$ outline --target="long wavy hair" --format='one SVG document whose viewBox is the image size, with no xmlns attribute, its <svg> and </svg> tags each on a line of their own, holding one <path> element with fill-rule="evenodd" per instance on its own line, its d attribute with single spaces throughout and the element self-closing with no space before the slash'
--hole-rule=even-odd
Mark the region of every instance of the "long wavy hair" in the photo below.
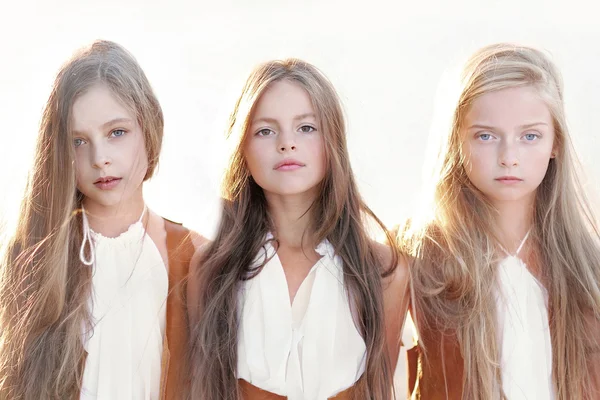
<svg viewBox="0 0 600 400">
<path fill-rule="evenodd" d="M 0 266 L 0 399 L 62 399 L 78 397 L 81 386 L 85 354 L 82 332 L 91 325 L 88 301 L 91 291 L 91 269 L 81 263 L 79 256 L 82 234 L 80 209 L 83 197 L 76 187 L 71 121 L 73 102 L 93 86 L 99 84 L 106 85 L 123 105 L 130 108 L 142 127 L 149 164 L 145 179 L 151 178 L 157 164 L 163 136 L 163 118 L 161 108 L 144 73 L 132 55 L 119 45 L 108 41 L 97 41 L 78 52 L 61 68 L 56 78 L 42 117 L 33 166 L 22 203 L 16 231 L 9 241 Z"/>
<path fill-rule="evenodd" d="M 275 82 L 286 80 L 303 87 L 311 98 L 324 139 L 327 162 L 326 174 L 320 186 L 320 192 L 310 208 L 311 225 L 307 232 L 316 243 L 327 238 L 343 261 L 344 281 L 353 308 L 356 312 L 356 324 L 366 343 L 367 351 L 366 371 L 354 390 L 357 399 L 390 399 L 392 370 L 387 359 L 383 313 L 382 276 L 391 273 L 397 262 L 397 253 L 394 249 L 392 264 L 389 268 L 385 266 L 365 228 L 367 220 L 374 220 L 389 235 L 381 222 L 365 204 L 359 194 L 350 164 L 347 148 L 344 117 L 336 91 L 326 77 L 313 66 L 301 60 L 290 59 L 282 61 L 271 61 L 257 67 L 249 77 L 231 116 L 229 136 L 238 140 L 223 182 L 223 205 L 220 225 L 214 241 L 203 255 L 198 268 L 199 274 L 191 277 L 191 284 L 198 287 L 200 295 L 199 314 L 190 317 L 192 325 L 191 345 L 192 351 L 192 398 L 235 400 L 240 399 L 237 379 L 238 289 L 241 282 L 256 275 L 261 269 L 251 269 L 254 258 L 264 244 L 266 235 L 273 228 L 270 224 L 269 209 L 263 191 L 251 177 L 244 157 L 243 148 L 253 109 L 262 93 Z"/>
<path fill-rule="evenodd" d="M 585 197 L 576 173 L 576 161 L 565 119 L 562 82 L 557 68 L 543 52 L 532 48 L 507 44 L 496 44 L 481 49 L 470 58 L 463 72 L 460 95 L 452 116 L 451 126 L 446 135 L 439 156 L 433 187 L 432 218 L 404 229 L 402 241 L 405 250 L 415 258 L 411 273 L 412 302 L 418 328 L 429 338 L 452 332 L 457 339 L 464 362 L 463 379 L 463 399 L 503 399 L 496 329 L 494 282 L 499 255 L 494 223 L 495 209 L 485 196 L 469 181 L 465 169 L 465 156 L 461 151 L 461 129 L 464 117 L 475 100 L 484 94 L 509 88 L 530 87 L 535 88 L 550 110 L 554 124 L 556 157 L 551 159 L 545 176 L 536 192 L 531 240 L 535 245 L 549 295 L 550 324 L 553 354 L 553 378 L 558 399 L 583 399 L 590 391 L 591 366 L 588 357 L 591 351 L 597 351 L 600 338 L 600 238 L 597 223 Z M 435 346 L 437 342 L 423 340 L 426 358 L 428 346 Z"/>
</svg>

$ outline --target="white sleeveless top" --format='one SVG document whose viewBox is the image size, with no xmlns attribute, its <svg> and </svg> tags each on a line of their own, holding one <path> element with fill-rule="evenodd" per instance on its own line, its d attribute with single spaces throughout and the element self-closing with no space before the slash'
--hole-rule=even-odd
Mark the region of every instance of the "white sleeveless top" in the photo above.
<svg viewBox="0 0 600 400">
<path fill-rule="evenodd" d="M 522 260 L 517 257 L 528 236 L 528 232 L 514 256 L 510 255 L 500 263 L 497 273 L 498 288 L 496 305 L 498 328 L 497 335 L 502 373 L 502 387 L 508 400 L 551 400 L 555 398 L 552 376 L 552 349 L 548 315 L 548 295 L 546 290 L 538 280 L 531 274 Z"/>
<path fill-rule="evenodd" d="M 365 370 L 366 346 L 355 325 L 344 284 L 342 264 L 340 257 L 335 255 L 332 245 L 325 239 L 315 250 L 322 257 L 312 268 L 300 287 L 291 306 L 285 273 L 275 250 L 270 241 L 273 237 L 269 234 L 267 238 L 268 242 L 257 256 L 253 265 L 261 265 L 267 257 L 271 257 L 258 275 L 242 284 L 239 297 L 240 323 L 238 337 L 238 359 L 237 378 L 242 379 L 264 390 L 286 397 L 290 400 L 324 400 L 354 385 Z"/>
<path fill-rule="evenodd" d="M 166 302 L 168 291 L 168 274 L 160 252 L 145 230 L 142 221 L 143 213 L 139 221 L 131 225 L 127 231 L 115 238 L 108 238 L 92 231 L 89 227 L 84 211 L 84 247 L 87 239 L 93 243 L 91 260 L 81 259 L 93 268 L 92 293 L 89 305 L 91 310 L 93 327 L 91 332 L 84 332 L 85 348 L 87 353 L 80 399 L 160 399 L 161 364 L 166 320 Z"/>
</svg>

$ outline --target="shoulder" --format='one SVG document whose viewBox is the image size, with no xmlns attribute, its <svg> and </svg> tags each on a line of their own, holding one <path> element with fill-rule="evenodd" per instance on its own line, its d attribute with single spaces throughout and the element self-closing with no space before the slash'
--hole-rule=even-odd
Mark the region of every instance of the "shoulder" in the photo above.
<svg viewBox="0 0 600 400">
<path fill-rule="evenodd" d="M 199 248 L 207 244 L 209 240 L 197 232 L 188 228 L 181 223 L 173 221 L 164 217 L 162 217 L 167 235 L 173 236 L 173 239 L 179 242 L 188 241 L 193 245 L 194 251 Z"/>
<path fill-rule="evenodd" d="M 388 245 L 380 243 L 374 243 L 374 248 L 377 255 L 381 260 L 384 270 L 388 270 L 393 266 L 393 270 L 382 278 L 384 322 L 385 328 L 385 334 L 389 359 L 393 367 L 396 366 L 402 341 L 402 330 L 410 302 L 409 279 L 408 258 L 398 251 L 395 258 L 395 249 Z"/>
<path fill-rule="evenodd" d="M 401 323 L 404 319 L 410 302 L 410 294 L 409 285 L 410 281 L 409 264 L 409 260 L 407 256 L 399 252 L 394 268 L 390 274 L 383 276 L 382 281 L 383 297 L 387 318 Z M 375 243 L 375 249 L 377 254 L 381 260 L 384 270 L 389 270 L 392 266 L 394 255 L 392 248 L 385 244 Z"/>
<path fill-rule="evenodd" d="M 199 253 L 208 245 L 209 240 L 197 232 L 186 227 L 182 224 L 165 218 L 163 218 L 166 235 L 166 241 L 168 252 L 175 262 L 175 264 L 181 264 L 184 269 L 186 274 L 194 274 L 196 270 L 199 258 Z"/>
<path fill-rule="evenodd" d="M 194 252 L 191 258 L 190 265 L 190 274 L 195 274 L 199 270 L 201 261 L 208 248 L 211 243 L 210 240 L 195 232 L 191 231 L 190 234 L 191 239 L 194 246 Z"/>
<path fill-rule="evenodd" d="M 405 290 L 408 284 L 409 278 L 409 257 L 398 250 L 397 255 L 397 259 L 395 265 L 392 265 L 394 258 L 394 251 L 391 246 L 377 242 L 373 243 L 375 252 L 381 261 L 384 271 L 393 268 L 392 273 L 384 277 L 383 282 L 384 291 L 400 292 Z"/>
<path fill-rule="evenodd" d="M 198 250 L 203 249 L 210 243 L 210 240 L 198 233 L 192 230 L 189 230 L 189 232 L 190 238 L 194 247 L 195 252 L 194 254 L 195 256 L 198 251 Z"/>
</svg>

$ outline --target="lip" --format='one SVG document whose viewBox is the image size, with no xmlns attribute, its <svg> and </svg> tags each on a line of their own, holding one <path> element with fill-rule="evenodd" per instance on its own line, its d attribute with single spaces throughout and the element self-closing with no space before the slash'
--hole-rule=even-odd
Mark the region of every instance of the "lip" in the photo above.
<svg viewBox="0 0 600 400">
<path fill-rule="evenodd" d="M 286 159 L 282 161 L 275 165 L 274 170 L 283 171 L 290 171 L 298 169 L 305 166 L 305 164 L 298 161 L 294 159 Z"/>
<path fill-rule="evenodd" d="M 119 184 L 122 179 L 123 178 L 119 178 L 111 176 L 105 176 L 107 177 L 102 177 L 98 179 L 94 182 L 94 185 L 98 188 L 102 190 L 110 190 L 114 188 Z"/>
<path fill-rule="evenodd" d="M 523 179 L 513 176 L 503 176 L 501 177 L 495 179 L 495 180 L 501 183 L 506 184 L 515 184 L 523 181 Z"/>
</svg>

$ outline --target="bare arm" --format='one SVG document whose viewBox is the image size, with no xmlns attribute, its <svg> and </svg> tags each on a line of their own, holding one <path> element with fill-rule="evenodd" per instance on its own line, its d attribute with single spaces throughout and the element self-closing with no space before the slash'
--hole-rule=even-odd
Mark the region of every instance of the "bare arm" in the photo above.
<svg viewBox="0 0 600 400">
<path fill-rule="evenodd" d="M 384 278 L 383 286 L 385 323 L 386 329 L 386 340 L 391 368 L 395 368 L 397 364 L 401 345 L 402 328 L 407 314 L 410 297 L 408 287 L 409 280 L 408 267 L 408 263 L 406 257 L 400 256 L 398 263 L 393 273 L 388 277 Z M 385 267 L 391 264 L 391 250 L 386 246 L 378 245 L 379 251 Z"/>
</svg>

